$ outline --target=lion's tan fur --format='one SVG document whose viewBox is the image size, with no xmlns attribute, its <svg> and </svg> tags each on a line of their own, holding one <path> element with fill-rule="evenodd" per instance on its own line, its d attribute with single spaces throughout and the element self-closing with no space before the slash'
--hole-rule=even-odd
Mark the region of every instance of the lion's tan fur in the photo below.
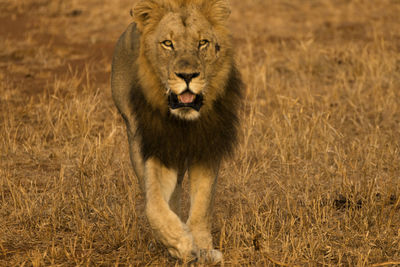
<svg viewBox="0 0 400 267">
<path fill-rule="evenodd" d="M 129 26 L 117 43 L 113 59 L 112 78 L 113 98 L 126 123 L 132 164 L 146 195 L 146 214 L 156 235 L 174 257 L 185 259 L 197 258 L 201 261 L 214 263 L 222 260 L 222 253 L 213 249 L 210 229 L 214 190 L 219 164 L 223 156 L 231 151 L 236 135 L 237 103 L 240 99 L 240 79 L 234 65 L 230 36 L 226 23 L 230 11 L 226 0 L 141 0 L 133 10 L 134 23 Z M 195 93 L 204 95 L 203 106 L 197 111 L 187 108 L 171 109 L 167 103 L 167 93 L 182 94 L 184 82 L 178 77 L 180 72 L 196 72 L 196 78 L 184 85 L 192 88 Z M 180 187 L 185 172 L 188 172 L 191 183 L 191 209 L 187 223 L 181 222 L 179 209 Z M 162 45 L 164 39 L 171 39 L 171 48 Z M 207 39 L 204 47 L 197 45 L 203 38 Z M 177 45 L 172 49 L 172 43 Z"/>
</svg>

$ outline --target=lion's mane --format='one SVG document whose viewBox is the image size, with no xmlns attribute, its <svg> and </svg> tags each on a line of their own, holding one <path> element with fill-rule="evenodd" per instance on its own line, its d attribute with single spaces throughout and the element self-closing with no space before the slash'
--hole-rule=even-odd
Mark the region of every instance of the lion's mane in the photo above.
<svg viewBox="0 0 400 267">
<path fill-rule="evenodd" d="M 182 168 L 193 163 L 202 162 L 219 164 L 221 158 L 231 153 L 237 136 L 238 114 L 242 85 L 239 72 L 234 63 L 230 36 L 225 21 L 230 12 L 220 1 L 210 0 L 183 0 L 177 1 L 155 0 L 164 4 L 162 9 L 152 8 L 152 19 L 148 19 L 147 25 L 141 33 L 141 37 L 135 42 L 134 46 L 139 48 L 137 61 L 134 65 L 133 76 L 138 78 L 133 82 L 131 90 L 131 107 L 137 122 L 137 133 L 140 137 L 141 143 L 141 150 L 144 160 L 154 156 L 161 160 L 166 166 Z M 201 111 L 201 116 L 195 120 L 184 120 L 173 115 L 168 109 L 168 98 L 162 83 L 146 57 L 144 52 L 146 48 L 145 37 L 155 26 L 161 18 L 163 13 L 169 10 L 181 9 L 192 4 L 200 5 L 202 11 L 213 26 L 218 38 L 224 49 L 220 51 L 219 59 L 213 67 L 214 72 L 209 79 L 209 89 L 204 96 L 204 105 Z M 136 10 L 136 17 L 144 16 L 148 11 L 148 7 Z M 143 25 L 136 26 L 143 29 Z M 219 45 L 214 48 L 219 50 Z"/>
</svg>

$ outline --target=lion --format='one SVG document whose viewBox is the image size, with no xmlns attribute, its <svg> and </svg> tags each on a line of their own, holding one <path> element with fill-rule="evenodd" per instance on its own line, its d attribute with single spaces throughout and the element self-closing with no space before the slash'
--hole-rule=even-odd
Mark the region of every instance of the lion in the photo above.
<svg viewBox="0 0 400 267">
<path fill-rule="evenodd" d="M 207 263 L 217 263 L 223 260 L 222 253 L 213 247 L 211 231 L 211 219 L 216 181 L 221 160 L 232 153 L 237 138 L 238 120 L 238 112 L 241 98 L 242 82 L 234 61 L 232 42 L 227 23 L 230 11 L 227 0 L 140 0 L 132 11 L 133 21 L 119 39 L 116 45 L 113 58 L 111 83 L 113 99 L 126 124 L 131 163 L 146 198 L 145 212 L 149 223 L 157 239 L 166 246 L 171 256 L 186 261 L 197 261 Z M 187 172 L 190 182 L 190 209 L 188 218 L 185 223 L 181 216 L 180 201 L 183 179 Z"/>
</svg>

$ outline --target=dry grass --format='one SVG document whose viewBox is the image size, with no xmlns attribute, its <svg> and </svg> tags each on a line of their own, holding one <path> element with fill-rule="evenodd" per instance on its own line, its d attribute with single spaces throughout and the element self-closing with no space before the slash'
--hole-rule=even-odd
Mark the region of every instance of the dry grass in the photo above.
<svg viewBox="0 0 400 267">
<path fill-rule="evenodd" d="M 246 93 L 240 145 L 236 154 L 222 169 L 217 190 L 213 232 L 215 243 L 224 253 L 226 265 L 349 266 L 387 266 L 400 264 L 400 87 L 400 2 L 396 0 L 365 1 L 361 0 L 260 0 L 246 1 L 232 0 L 232 25 L 238 60 L 246 86 Z M 129 10 L 132 1 L 58 1 L 38 0 L 16 1 L 7 0 L 0 3 L 0 266 L 149 265 L 176 265 L 159 243 L 155 242 L 142 212 L 143 200 L 130 167 L 124 126 L 111 100 L 109 84 L 110 63 L 114 42 L 130 21 Z"/>
</svg>

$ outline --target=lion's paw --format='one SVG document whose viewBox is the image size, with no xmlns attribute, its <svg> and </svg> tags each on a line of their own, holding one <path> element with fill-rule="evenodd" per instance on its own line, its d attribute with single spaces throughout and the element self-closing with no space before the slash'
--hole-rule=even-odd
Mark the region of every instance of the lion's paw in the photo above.
<svg viewBox="0 0 400 267">
<path fill-rule="evenodd" d="M 181 239 L 179 243 L 176 247 L 172 247 L 168 248 L 170 255 L 185 262 L 189 262 L 195 260 L 199 257 L 199 251 L 196 245 L 195 244 L 192 236 L 188 234 L 182 238 Z"/>
<path fill-rule="evenodd" d="M 222 262 L 223 260 L 223 255 L 220 251 L 215 249 L 207 250 L 201 249 L 200 252 L 200 256 L 199 254 L 198 261 L 199 263 L 210 264 L 217 264 Z"/>
</svg>

